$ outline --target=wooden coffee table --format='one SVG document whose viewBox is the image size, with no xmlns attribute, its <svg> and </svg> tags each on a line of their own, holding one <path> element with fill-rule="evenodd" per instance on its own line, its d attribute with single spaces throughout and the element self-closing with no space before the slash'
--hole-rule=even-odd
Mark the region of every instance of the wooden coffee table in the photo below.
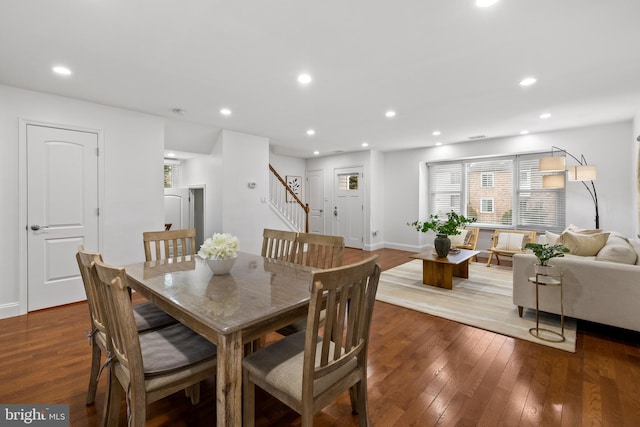
<svg viewBox="0 0 640 427">
<path fill-rule="evenodd" d="M 469 278 L 469 259 L 481 252 L 479 251 L 460 249 L 460 253 L 451 253 L 446 257 L 441 258 L 437 256 L 434 249 L 410 256 L 414 258 L 423 260 L 423 283 L 429 285 L 451 290 L 453 285 L 453 276 L 464 278 Z"/>
</svg>

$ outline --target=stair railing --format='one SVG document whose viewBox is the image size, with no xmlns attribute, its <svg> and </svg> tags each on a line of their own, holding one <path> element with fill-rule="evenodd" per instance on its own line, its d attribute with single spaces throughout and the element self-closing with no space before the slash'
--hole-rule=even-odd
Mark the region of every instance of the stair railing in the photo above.
<svg viewBox="0 0 640 427">
<path fill-rule="evenodd" d="M 302 202 L 300 199 L 287 184 L 283 178 L 278 173 L 269 163 L 270 175 L 270 189 L 269 193 L 272 204 L 298 231 L 308 232 L 309 228 L 309 205 Z"/>
</svg>

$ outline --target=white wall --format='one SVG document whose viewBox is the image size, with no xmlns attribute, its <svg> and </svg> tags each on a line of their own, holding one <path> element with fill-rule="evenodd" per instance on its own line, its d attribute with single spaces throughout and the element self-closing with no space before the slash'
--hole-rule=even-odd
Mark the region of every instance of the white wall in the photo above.
<svg viewBox="0 0 640 427">
<path fill-rule="evenodd" d="M 222 230 L 222 197 L 223 181 L 222 176 L 223 172 L 222 163 L 222 135 L 217 136 L 217 141 L 212 142 L 213 148 L 209 154 L 195 157 L 183 161 L 181 172 L 181 186 L 185 187 L 204 186 L 204 238 L 210 237 L 215 232 Z"/>
<path fill-rule="evenodd" d="M 269 228 L 270 211 L 268 207 L 269 184 L 269 142 L 267 138 L 230 131 L 223 129 L 215 143 L 211 155 L 192 158 L 184 162 L 183 186 L 205 185 L 205 239 L 215 233 L 230 233 L 238 237 L 241 251 L 257 254 L 261 251 L 263 228 Z M 256 182 L 255 188 L 249 188 L 249 182 Z"/>
<path fill-rule="evenodd" d="M 500 138 L 419 149 L 385 153 L 385 187 L 384 239 L 386 247 L 416 250 L 421 244 L 419 234 L 404 224 L 419 218 L 420 165 L 427 162 L 474 157 L 513 154 L 529 152 L 550 151 L 551 146 L 558 146 L 577 156 L 583 154 L 589 163 L 597 166 L 598 176 L 596 183 L 600 212 L 600 225 L 603 229 L 619 231 L 627 236 L 634 236 L 636 211 L 633 201 L 635 175 L 632 158 L 637 155 L 631 121 L 552 132 L 505 138 Z M 593 229 L 595 213 L 593 202 L 580 182 L 567 182 L 567 222 Z M 478 249 L 484 247 L 479 242 Z M 572 165 L 571 159 L 567 165 Z"/>
<path fill-rule="evenodd" d="M 640 111 L 635 116 L 633 122 L 633 137 L 635 142 L 634 145 L 635 149 L 631 159 L 632 161 L 632 174 L 630 178 L 635 189 L 633 193 L 632 202 L 635 208 L 633 218 L 635 227 L 632 236 L 635 236 L 636 240 L 640 242 L 640 142 L 636 139 L 640 137 Z"/>
<path fill-rule="evenodd" d="M 369 220 L 364 222 L 369 226 L 366 234 L 365 232 L 365 241 L 364 250 L 374 250 L 384 248 L 383 236 L 385 195 L 384 186 L 385 181 L 384 158 L 384 154 L 373 150 L 370 153 L 370 161 L 369 186 L 370 190 L 369 203 L 365 204 L 369 213 Z"/>
<path fill-rule="evenodd" d="M 223 176 L 223 195 L 222 199 L 223 213 L 223 231 L 236 235 L 239 239 L 241 250 L 259 255 L 261 251 L 263 229 L 268 227 L 269 172 L 268 168 L 269 156 L 269 142 L 267 138 L 224 130 L 222 134 Z M 256 188 L 248 188 L 248 182 L 256 182 Z"/>
<path fill-rule="evenodd" d="M 115 264 L 124 264 L 144 260 L 141 232 L 151 229 L 162 229 L 164 222 L 162 173 L 164 132 L 164 123 L 162 119 L 144 114 L 56 96 L 0 85 L 0 180 L 3 184 L 0 188 L 2 204 L 0 211 L 0 232 L 4 238 L 0 244 L 0 269 L 3 273 L 3 279 L 0 283 L 0 318 L 16 315 L 26 310 L 26 297 L 20 292 L 26 288 L 26 211 L 18 206 L 21 200 L 19 178 L 26 172 L 19 169 L 19 152 L 25 148 L 19 145 L 19 120 L 23 119 L 95 130 L 102 132 L 103 156 L 100 162 L 104 167 L 102 173 L 104 187 L 100 189 L 101 213 L 101 237 L 99 248 L 86 248 L 103 252 L 106 261 Z M 21 251 L 15 250 L 20 243 Z"/>
</svg>

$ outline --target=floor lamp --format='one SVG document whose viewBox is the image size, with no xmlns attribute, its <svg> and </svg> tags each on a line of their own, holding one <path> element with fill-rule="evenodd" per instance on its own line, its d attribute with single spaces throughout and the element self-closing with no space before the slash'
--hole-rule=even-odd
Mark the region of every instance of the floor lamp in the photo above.
<svg viewBox="0 0 640 427">
<path fill-rule="evenodd" d="M 564 188 L 565 184 L 565 172 L 569 181 L 580 181 L 585 187 L 594 202 L 595 208 L 595 228 L 600 229 L 598 203 L 597 194 L 594 182 L 597 176 L 595 165 L 589 165 L 583 155 L 578 158 L 564 149 L 558 147 L 552 146 L 551 157 L 544 157 L 539 159 L 539 172 L 563 172 L 563 174 L 557 174 L 543 175 L 542 180 L 542 188 Z M 566 156 L 553 156 L 555 150 L 569 156 L 576 161 L 578 165 L 566 168 Z"/>
</svg>

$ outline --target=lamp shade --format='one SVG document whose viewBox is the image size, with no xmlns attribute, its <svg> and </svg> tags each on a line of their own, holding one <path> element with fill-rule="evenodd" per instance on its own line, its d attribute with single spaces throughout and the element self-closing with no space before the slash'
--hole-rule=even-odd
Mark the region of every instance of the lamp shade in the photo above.
<svg viewBox="0 0 640 427">
<path fill-rule="evenodd" d="M 560 189 L 565 187 L 565 178 L 564 174 L 553 174 L 551 175 L 546 175 L 542 176 L 542 187 L 549 189 Z"/>
<path fill-rule="evenodd" d="M 539 159 L 539 171 L 544 172 L 559 172 L 565 170 L 565 157 L 560 156 L 556 157 L 544 157 Z"/>
<path fill-rule="evenodd" d="M 579 165 L 577 166 L 573 166 L 568 169 L 568 179 L 571 181 L 592 181 L 597 179 L 596 165 Z"/>
</svg>

